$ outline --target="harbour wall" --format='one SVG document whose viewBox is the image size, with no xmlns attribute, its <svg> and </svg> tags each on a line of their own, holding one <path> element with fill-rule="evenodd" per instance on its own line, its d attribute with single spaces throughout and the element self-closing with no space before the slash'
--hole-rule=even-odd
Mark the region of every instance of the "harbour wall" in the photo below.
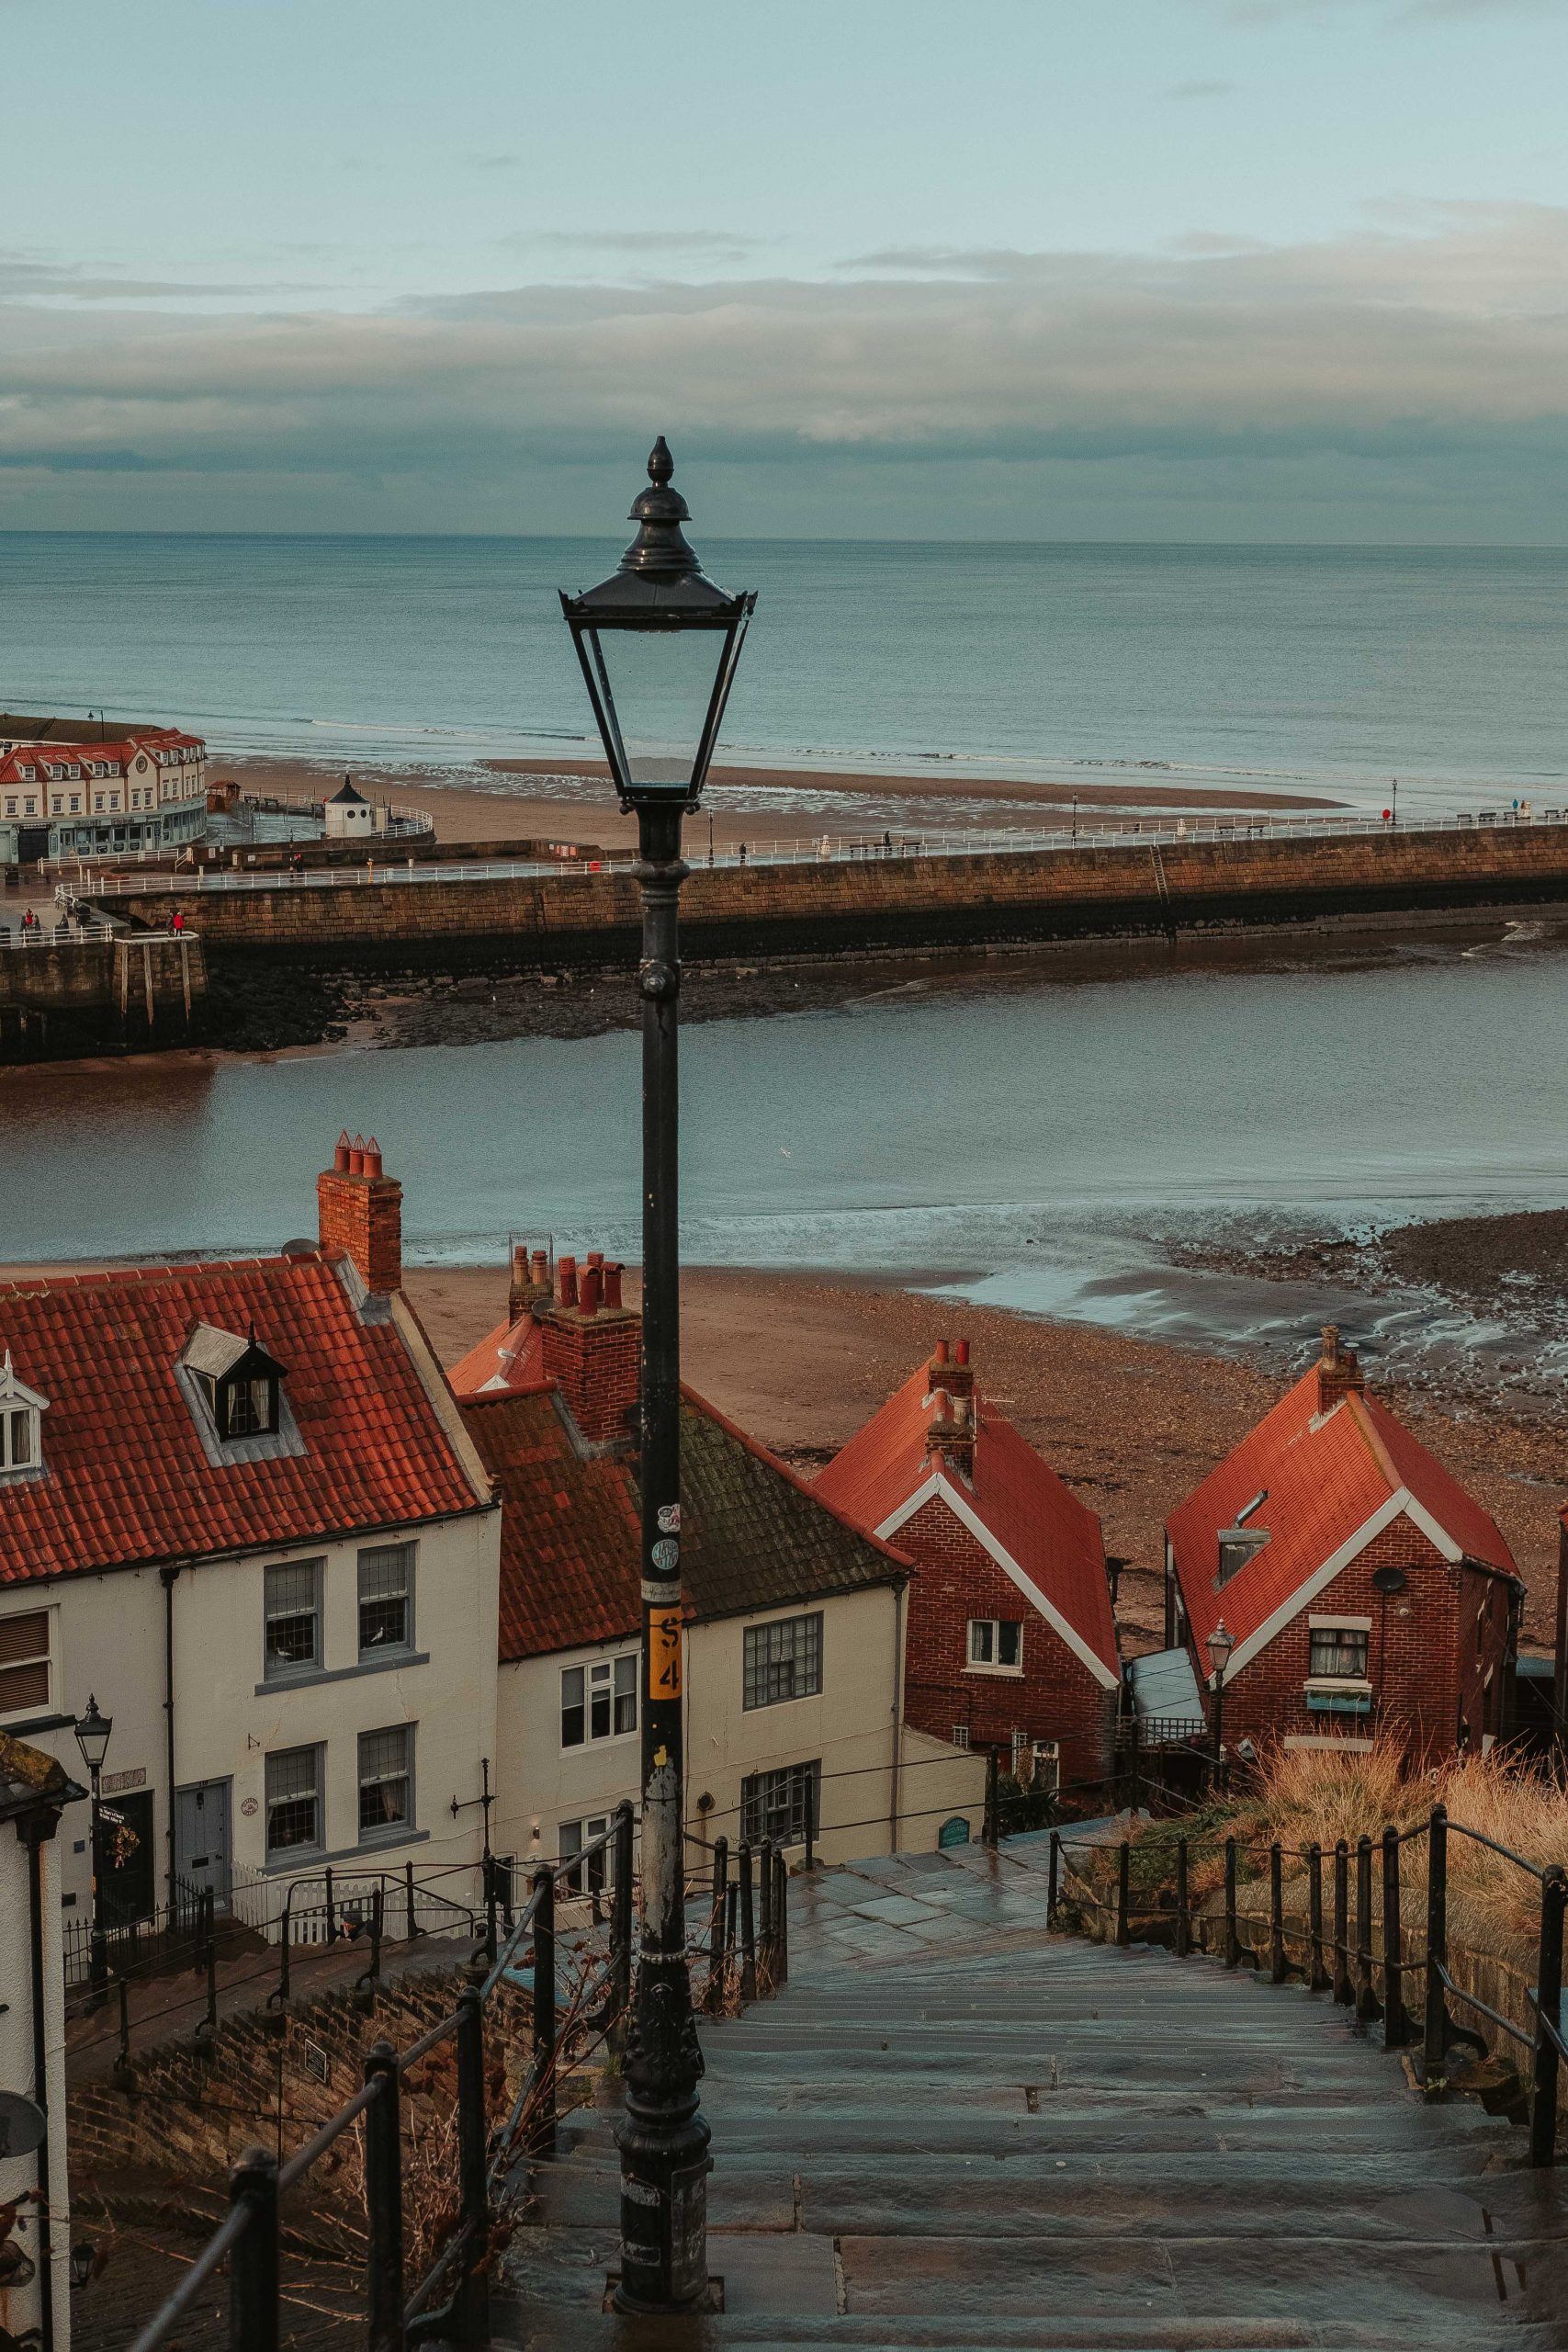
<svg viewBox="0 0 1568 2352">
<path fill-rule="evenodd" d="M 208 983 L 203 941 L 188 932 L 176 937 L 121 935 L 109 939 L 63 939 L 45 944 L 0 950 L 0 1062 L 13 1062 L 119 1047 L 185 1043 L 197 1032 Z"/>
<path fill-rule="evenodd" d="M 691 958 L 852 955 L 868 950 L 994 944 L 1311 922 L 1327 915 L 1568 901 L 1568 825 L 1080 846 L 1065 849 L 694 868 L 682 896 L 682 950 Z M 102 900 L 103 911 L 161 931 L 178 907 L 200 932 L 209 956 L 229 951 L 331 969 L 521 969 L 621 962 L 636 951 L 640 899 L 633 874 L 624 868 L 604 873 L 359 882 L 339 886 L 172 892 L 150 876 L 145 889 Z"/>
</svg>

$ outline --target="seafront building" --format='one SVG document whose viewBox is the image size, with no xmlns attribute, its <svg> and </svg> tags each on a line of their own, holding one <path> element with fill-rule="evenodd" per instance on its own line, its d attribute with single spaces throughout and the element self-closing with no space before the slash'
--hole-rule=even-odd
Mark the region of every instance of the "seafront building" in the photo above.
<svg viewBox="0 0 1568 2352">
<path fill-rule="evenodd" d="M 933 1354 L 821 1471 L 811 1491 L 910 1556 L 917 1566 L 908 1594 L 906 1672 L 908 1716 L 929 1735 L 1000 1755 L 1004 1770 L 1047 1793 L 1059 1789 L 1078 1802 L 1100 1785 L 1110 1770 L 1122 1677 L 1100 1522 L 985 1396 L 976 1379 L 969 1341 L 939 1342 Z"/>
<path fill-rule="evenodd" d="M 1224 1745 L 1365 1750 L 1382 1737 L 1401 1745 L 1412 1763 L 1461 1750 L 1487 1750 L 1508 1733 L 1523 1587 L 1507 1544 L 1490 1516 L 1367 1386 L 1356 1356 L 1327 1326 L 1320 1359 L 1168 1520 L 1167 1530 L 1166 1658 L 1185 1653 L 1212 1726 L 1216 1699 L 1209 1641 L 1220 1623 L 1232 1641 L 1220 1698 Z"/>
<path fill-rule="evenodd" d="M 910 1718 L 904 1688 L 904 1612 L 911 1560 L 829 1502 L 689 1386 L 682 1389 L 682 1564 L 685 1590 L 689 1857 L 695 1868 L 716 1838 L 837 1860 L 978 1838 L 985 1792 L 982 1761 Z M 639 1786 L 639 1496 L 636 1453 L 641 1318 L 622 1302 L 620 1269 L 597 1254 L 559 1260 L 553 1288 L 543 1252 L 515 1260 L 508 1317 L 452 1372 L 473 1441 L 503 1500 L 497 1720 L 499 1812 L 528 1857 L 580 1851 Z"/>
<path fill-rule="evenodd" d="M 0 865 L 181 846 L 202 836 L 206 820 L 206 746 L 202 738 L 171 727 L 26 716 L 0 711 Z"/>
</svg>

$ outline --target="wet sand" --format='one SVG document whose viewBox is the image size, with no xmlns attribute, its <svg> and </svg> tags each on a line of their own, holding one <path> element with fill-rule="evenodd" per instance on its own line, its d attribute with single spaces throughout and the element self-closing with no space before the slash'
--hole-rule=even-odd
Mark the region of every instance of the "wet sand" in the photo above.
<svg viewBox="0 0 1568 2352">
<path fill-rule="evenodd" d="M 970 1336 L 982 1386 L 1102 1520 L 1108 1553 L 1124 1562 L 1117 1609 L 1129 1651 L 1159 1645 L 1163 1615 L 1163 1520 L 1290 1385 L 1248 1365 L 1097 1330 L 801 1274 L 691 1268 L 682 1281 L 683 1369 L 692 1385 L 808 1476 L 857 1429 L 943 1337 Z M 1558 1510 L 1563 1503 L 1564 1427 L 1560 1421 L 1517 1421 L 1497 1410 L 1470 1414 L 1390 1384 L 1379 1392 L 1496 1518 L 1529 1589 L 1524 1628 L 1530 1646 L 1550 1648 L 1552 1640 Z M 501 1268 L 412 1269 L 405 1285 L 444 1362 L 451 1363 L 505 1315 L 506 1278 Z"/>
<path fill-rule="evenodd" d="M 1091 830 L 1096 817 L 1144 810 L 1310 810 L 1344 805 L 1329 798 L 1255 788 L 1186 786 L 1133 776 L 1116 784 L 1090 785 L 976 775 L 945 767 L 935 775 L 747 767 L 716 767 L 710 780 L 714 793 L 688 831 L 687 855 L 699 855 L 710 834 L 718 848 L 772 839 L 809 840 L 827 829 L 834 833 L 932 826 L 1039 827 L 1077 805 L 1080 825 Z M 432 813 L 439 839 L 457 842 L 514 838 L 587 842 L 611 849 L 634 845 L 637 823 L 615 809 L 603 765 L 582 760 L 486 761 L 463 773 L 355 766 L 354 783 L 369 797 Z M 319 797 L 334 788 L 344 771 L 339 764 L 259 758 L 227 759 L 215 751 L 209 760 L 212 780 L 233 778 L 248 792 Z M 805 794 L 822 806 L 793 809 L 773 796 Z M 494 782 L 478 786 L 476 773 Z"/>
</svg>

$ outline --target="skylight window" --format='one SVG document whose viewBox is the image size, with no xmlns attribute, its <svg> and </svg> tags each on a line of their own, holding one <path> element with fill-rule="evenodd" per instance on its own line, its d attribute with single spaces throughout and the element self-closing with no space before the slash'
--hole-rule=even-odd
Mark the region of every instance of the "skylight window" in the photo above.
<svg viewBox="0 0 1568 2352">
<path fill-rule="evenodd" d="M 0 1365 L 0 1481 L 39 1474 L 42 1471 L 41 1415 L 48 1408 L 48 1400 L 24 1385 L 16 1373 L 8 1348 Z"/>
<path fill-rule="evenodd" d="M 284 1368 L 255 1340 L 254 1331 L 243 1337 L 198 1321 L 190 1329 L 179 1361 L 206 1409 L 213 1433 L 220 1444 L 275 1435 L 279 1431 Z"/>
</svg>

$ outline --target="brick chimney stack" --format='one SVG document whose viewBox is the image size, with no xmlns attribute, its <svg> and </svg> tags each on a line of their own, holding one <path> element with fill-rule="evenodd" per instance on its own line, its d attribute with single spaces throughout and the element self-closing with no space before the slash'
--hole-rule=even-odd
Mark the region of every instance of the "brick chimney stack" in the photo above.
<svg viewBox="0 0 1568 2352">
<path fill-rule="evenodd" d="M 971 1343 L 966 1338 L 953 1343 L 939 1340 L 928 1365 L 928 1385 L 933 1392 L 940 1387 L 953 1398 L 973 1396 L 975 1377 L 971 1360 Z"/>
<path fill-rule="evenodd" d="M 563 1256 L 558 1262 L 558 1292 L 533 1308 L 543 1337 L 543 1369 L 556 1381 L 581 1436 L 592 1445 L 611 1445 L 635 1438 L 640 1388 L 641 1317 L 621 1305 L 621 1268 L 596 1251 L 589 1253 L 580 1272 L 576 1259 Z"/>
<path fill-rule="evenodd" d="M 1325 1415 L 1348 1394 L 1361 1392 L 1364 1388 L 1364 1379 L 1355 1351 L 1341 1347 L 1338 1327 L 1330 1324 L 1323 1329 L 1323 1351 L 1316 1367 L 1318 1388 L 1318 1412 Z"/>
<path fill-rule="evenodd" d="M 526 1243 L 515 1243 L 513 1248 L 508 1298 L 508 1320 L 514 1325 L 526 1313 L 537 1313 L 542 1306 L 549 1304 L 553 1295 L 548 1279 L 547 1253 L 543 1250 L 530 1251 Z"/>
<path fill-rule="evenodd" d="M 926 1431 L 925 1445 L 928 1459 L 936 1466 L 954 1471 L 972 1486 L 975 1467 L 976 1429 L 972 1402 L 968 1396 L 955 1396 L 944 1385 L 933 1389 L 932 1417 Z M 954 1367 L 949 1365 L 938 1368 L 951 1372 Z"/>
<path fill-rule="evenodd" d="M 384 1294 L 399 1290 L 401 1281 L 401 1184 L 384 1175 L 380 1148 L 375 1138 L 349 1137 L 345 1129 L 337 1140 L 333 1167 L 318 1178 L 319 1233 L 321 1250 L 345 1251 L 372 1293 Z"/>
</svg>

